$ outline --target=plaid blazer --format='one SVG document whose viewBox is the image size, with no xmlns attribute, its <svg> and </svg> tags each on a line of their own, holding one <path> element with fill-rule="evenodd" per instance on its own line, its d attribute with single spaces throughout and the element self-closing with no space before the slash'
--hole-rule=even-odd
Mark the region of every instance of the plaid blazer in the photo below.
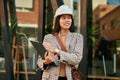
<svg viewBox="0 0 120 80">
<path fill-rule="evenodd" d="M 73 80 L 71 74 L 71 66 L 69 65 L 75 65 L 77 68 L 83 56 L 83 37 L 82 35 L 78 33 L 74 33 L 68 32 L 66 38 L 66 48 L 68 52 L 66 52 L 62 51 L 60 46 L 59 43 L 58 44 L 56 37 L 51 34 L 46 35 L 44 38 L 43 42 L 46 41 L 50 42 L 54 48 L 58 48 L 60 51 L 60 59 L 58 59 L 58 56 L 55 56 L 55 64 L 58 66 L 54 66 L 48 65 L 48 66 L 45 70 L 43 66 L 43 62 L 42 58 L 39 58 L 37 62 L 38 66 L 43 70 L 42 80 L 58 80 L 59 74 L 59 63 L 62 62 L 66 64 L 65 68 L 67 80 Z"/>
</svg>

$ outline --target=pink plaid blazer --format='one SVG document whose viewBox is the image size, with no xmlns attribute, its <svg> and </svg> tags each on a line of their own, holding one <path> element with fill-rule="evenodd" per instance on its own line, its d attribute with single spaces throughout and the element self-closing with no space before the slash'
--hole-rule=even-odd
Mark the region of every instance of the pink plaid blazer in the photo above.
<svg viewBox="0 0 120 80">
<path fill-rule="evenodd" d="M 55 64 L 58 66 L 53 66 L 49 65 L 51 66 L 48 65 L 48 66 L 45 70 L 43 66 L 43 62 L 42 58 L 39 58 L 37 62 L 38 66 L 43 70 L 42 80 L 58 80 L 59 74 L 59 63 L 62 62 L 66 64 L 65 68 L 67 80 L 72 80 L 71 71 L 71 66 L 69 65 L 75 65 L 77 68 L 83 56 L 83 37 L 82 35 L 78 33 L 73 33 L 69 32 L 67 33 L 66 42 L 66 48 L 68 52 L 66 52 L 62 51 L 60 46 L 59 43 L 58 43 L 56 38 L 51 34 L 46 35 L 44 38 L 43 42 L 45 41 L 49 41 L 53 46 L 54 48 L 58 48 L 60 51 L 60 60 L 57 55 L 56 57 L 55 55 Z"/>
</svg>

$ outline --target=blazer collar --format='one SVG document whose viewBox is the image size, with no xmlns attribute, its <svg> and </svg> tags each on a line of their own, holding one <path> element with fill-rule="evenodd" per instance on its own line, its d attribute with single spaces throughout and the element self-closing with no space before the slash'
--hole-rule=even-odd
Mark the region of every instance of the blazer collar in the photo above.
<svg viewBox="0 0 120 80">
<path fill-rule="evenodd" d="M 73 36 L 71 32 L 68 32 L 66 38 L 66 48 L 68 52 L 69 46 L 71 43 L 70 43 L 73 38 Z"/>
<path fill-rule="evenodd" d="M 66 36 L 66 48 L 68 52 L 69 46 L 69 45 L 73 37 L 72 33 L 69 31 Z M 59 48 L 61 49 L 61 48 L 58 42 L 57 43 Z M 58 34 L 59 34 L 59 33 L 58 32 Z"/>
</svg>

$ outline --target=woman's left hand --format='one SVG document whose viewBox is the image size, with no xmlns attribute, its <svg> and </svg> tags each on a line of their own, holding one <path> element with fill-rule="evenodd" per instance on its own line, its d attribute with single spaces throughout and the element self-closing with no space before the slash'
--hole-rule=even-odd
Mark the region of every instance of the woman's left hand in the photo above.
<svg viewBox="0 0 120 80">
<path fill-rule="evenodd" d="M 44 64 L 48 64 L 52 62 L 54 62 L 54 54 L 48 53 L 48 51 L 46 56 L 45 54 Z"/>
<path fill-rule="evenodd" d="M 48 42 L 43 42 L 43 45 L 47 51 L 54 53 L 55 51 L 54 47 L 52 47 L 52 45 Z"/>
</svg>

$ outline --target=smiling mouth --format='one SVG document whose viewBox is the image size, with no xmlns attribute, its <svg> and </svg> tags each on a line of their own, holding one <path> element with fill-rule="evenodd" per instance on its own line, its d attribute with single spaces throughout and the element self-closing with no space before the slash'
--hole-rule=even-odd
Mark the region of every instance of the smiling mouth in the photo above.
<svg viewBox="0 0 120 80">
<path fill-rule="evenodd" d="M 71 24 L 67 23 L 63 25 L 68 26 Z"/>
</svg>

